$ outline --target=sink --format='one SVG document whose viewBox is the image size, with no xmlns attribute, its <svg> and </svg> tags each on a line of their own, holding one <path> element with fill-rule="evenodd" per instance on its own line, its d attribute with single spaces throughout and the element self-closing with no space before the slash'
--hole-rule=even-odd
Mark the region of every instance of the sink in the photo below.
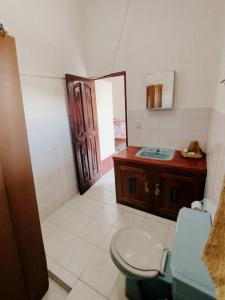
<svg viewBox="0 0 225 300">
<path fill-rule="evenodd" d="M 175 150 L 163 148 L 155 147 L 143 147 L 141 150 L 136 153 L 136 156 L 139 157 L 152 159 L 163 160 L 171 160 L 174 156 Z"/>
</svg>

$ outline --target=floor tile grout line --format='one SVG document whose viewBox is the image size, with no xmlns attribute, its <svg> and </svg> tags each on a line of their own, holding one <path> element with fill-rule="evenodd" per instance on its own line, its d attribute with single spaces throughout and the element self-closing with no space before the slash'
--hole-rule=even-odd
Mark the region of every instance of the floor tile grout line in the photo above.
<svg viewBox="0 0 225 300">
<path fill-rule="evenodd" d="M 89 243 L 89 244 L 93 245 L 97 247 L 99 247 L 99 245 L 97 245 L 83 238 L 79 235 L 93 220 L 97 220 L 98 221 L 108 225 L 111 226 L 110 230 L 107 232 L 111 232 L 109 231 L 114 227 L 118 227 L 114 224 L 116 224 L 118 217 L 113 224 L 105 222 L 96 218 L 97 217 L 91 217 L 85 214 L 82 214 L 85 216 L 91 218 L 89 222 L 76 234 L 75 234 L 63 227 L 62 226 L 66 221 L 64 222 L 60 225 L 52 224 L 62 229 L 70 234 L 71 234 L 76 237 L 79 238 L 84 241 Z M 167 224 L 163 222 L 158 221 L 160 220 L 155 220 L 150 218 L 151 221 L 158 223 L 158 222 L 165 225 L 166 226 L 168 226 L 166 241 L 164 242 L 167 242 L 167 240 L 169 229 L 171 225 L 171 223 Z M 133 213 L 135 215 L 143 218 L 139 226 L 139 228 L 141 227 L 145 219 L 148 220 L 149 220 L 149 218 L 145 217 L 146 216 L 141 216 L 137 214 Z M 47 238 L 51 236 L 55 231 L 51 234 L 49 234 L 49 236 Z M 124 211 L 122 211 L 121 214 L 122 216 L 124 213 Z M 101 243 L 101 246 L 104 241 L 104 239 Z M 119 228 L 118 229 L 119 231 Z"/>
<path fill-rule="evenodd" d="M 99 250 L 103 251 L 104 252 L 108 255 L 109 255 L 108 251 L 107 251 L 100 247 L 102 246 L 97 246 L 89 242 L 88 242 L 90 245 L 95 246 L 96 250 L 95 249 L 94 253 L 89 260 L 87 264 L 84 268 L 84 269 L 81 273 L 80 275 L 77 275 L 72 272 L 66 267 L 62 264 L 55 258 L 52 257 L 48 254 L 46 255 L 56 263 L 68 271 L 74 276 L 78 278 L 80 278 L 80 277 L 83 273 L 86 268 L 89 264 L 90 262 Z M 86 242 L 87 242 L 86 240 L 82 239 L 80 240 L 82 240 Z M 72 244 L 71 242 L 70 246 Z M 62 253 L 59 255 L 60 256 Z"/>
<path fill-rule="evenodd" d="M 54 232 L 58 229 L 58 228 L 62 230 L 65 231 L 70 234 L 74 236 L 73 237 L 81 239 L 81 240 L 86 242 L 93 246 L 97 247 L 101 247 L 98 245 L 94 244 L 94 243 L 89 241 L 81 236 L 78 235 L 82 232 L 80 231 L 84 230 L 86 227 L 86 226 L 90 225 L 90 224 L 93 220 L 93 219 L 78 232 L 80 233 L 75 234 L 61 226 L 62 225 L 56 225 L 57 228 L 47 237 L 47 240 L 50 236 L 50 235 L 54 234 Z M 116 228 L 116 226 L 112 225 L 111 224 L 102 222 L 103 223 L 110 226 L 110 228 L 108 232 L 108 233 L 113 229 L 111 228 Z M 101 243 L 102 246 L 103 241 L 104 243 L 105 238 L 104 238 Z M 68 246 L 69 247 L 71 244 Z"/>
<path fill-rule="evenodd" d="M 98 247 L 88 262 L 84 268 L 84 269 L 79 276 L 71 272 L 68 268 L 64 266 L 54 258 L 53 258 L 49 256 L 51 259 L 61 267 L 67 271 L 77 279 L 75 284 L 71 287 L 70 287 L 72 292 L 73 287 L 74 288 L 78 281 L 79 280 L 86 284 L 89 287 L 95 291 L 102 296 L 104 296 L 107 300 L 108 298 L 103 294 L 102 294 L 91 286 L 81 278 L 83 274 L 86 270 L 93 258 L 97 253 L 100 250 L 104 252 L 108 255 L 108 252 Z M 60 278 L 60 280 L 62 280 L 65 284 L 65 281 L 64 280 Z M 118 277 L 115 282 L 116 284 Z M 110 292 L 110 296 L 111 294 L 111 293 L 113 289 Z M 50 271 L 51 273 L 51 270 L 47 270 Z M 114 285 L 113 288 L 115 285 L 114 283 Z M 119 277 L 119 274 L 118 275 Z"/>
<path fill-rule="evenodd" d="M 80 278 L 79 280 L 84 284 L 88 286 L 90 288 L 96 292 L 100 295 L 104 297 L 103 298 L 107 299 L 108 300 L 109 298 L 105 296 L 105 295 L 101 293 L 86 282 L 82 279 Z"/>
<path fill-rule="evenodd" d="M 121 208 L 117 208 L 117 209 L 121 209 L 124 212 L 130 213 L 142 217 L 152 220 L 152 221 L 162 223 L 167 225 L 167 223 L 163 221 L 154 219 L 154 216 L 153 218 L 149 217 L 150 213 L 145 212 L 145 215 L 142 215 L 138 213 L 128 210 L 130 209 L 126 210 L 127 205 L 126 207 L 125 204 L 123 209 Z M 73 209 L 71 210 L 75 211 L 86 216 L 87 216 L 91 217 L 96 218 L 96 216 L 92 216 L 82 212 L 83 211 L 79 211 L 79 209 L 70 207 L 68 208 Z M 101 200 L 95 200 L 99 202 L 104 203 L 103 206 L 104 208 L 104 205 L 112 207 L 116 209 L 116 208 L 116 207 L 112 205 L 109 203 L 107 203 Z M 65 204 L 61 207 L 65 206 L 64 205 L 68 207 L 67 204 Z M 98 214 L 101 209 L 101 208 L 97 211 Z M 168 220 L 168 223 L 170 223 L 170 220 L 166 219 L 164 220 Z M 110 223 L 105 222 L 105 223 L 109 224 Z M 129 205 L 128 208 L 130 208 Z"/>
<path fill-rule="evenodd" d="M 79 280 L 81 281 L 97 292 L 101 295 L 108 299 L 105 295 L 102 294 L 87 283 L 81 278 L 83 274 L 84 273 L 98 251 L 100 250 L 104 252 L 108 255 L 110 254 L 106 251 L 98 247 L 88 262 L 85 266 L 83 270 L 80 275 L 76 275 L 70 271 L 67 267 L 64 266 L 59 262 L 55 259 L 49 256 L 51 259 L 61 267 L 67 271 L 76 278 L 76 280 L 75 284 L 71 287 L 71 291 L 75 286 Z M 118 278 L 117 278 L 113 287 L 109 294 L 110 296 L 116 283 Z M 60 280 L 62 280 L 65 284 L 65 281 L 64 280 L 60 278 Z M 50 271 L 51 273 L 51 270 L 47 270 Z M 119 274 L 118 275 L 119 277 Z"/>
</svg>

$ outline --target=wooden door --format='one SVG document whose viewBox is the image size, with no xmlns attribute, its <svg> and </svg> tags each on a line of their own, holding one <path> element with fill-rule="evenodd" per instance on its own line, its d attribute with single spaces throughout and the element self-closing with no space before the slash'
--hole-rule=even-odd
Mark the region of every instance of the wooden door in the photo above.
<svg viewBox="0 0 225 300">
<path fill-rule="evenodd" d="M 76 164 L 79 185 L 80 193 L 82 194 L 90 188 L 100 177 L 100 167 L 99 144 L 97 116 L 95 92 L 94 85 L 94 80 L 86 78 L 66 74 L 66 79 L 68 98 L 68 104 L 70 124 L 74 155 Z"/>
<path fill-rule="evenodd" d="M 156 208 L 158 213 L 163 216 L 176 219 L 177 215 L 179 211 L 182 207 L 190 207 L 191 203 L 195 200 L 195 191 L 193 179 L 191 176 L 180 175 L 178 174 L 165 173 L 161 172 L 163 173 L 158 174 L 154 189 L 155 199 Z"/>
<path fill-rule="evenodd" d="M 29 300 L 40 300 L 48 289 L 48 276 L 46 260 L 42 237 L 34 184 L 25 120 L 24 113 L 18 66 L 17 61 L 15 39 L 5 34 L 5 37 L 0 37 L 0 159 L 7 189 L 7 196 L 19 251 L 19 256 L 23 271 L 23 275 Z M 9 259 L 8 264 L 9 268 L 4 273 L 0 267 L 0 277 L 6 276 L 9 278 L 14 277 L 13 262 L 9 256 L 5 256 L 5 259 Z M 0 243 L 0 257 L 4 257 L 2 245 Z M 18 298 L 3 298 L 4 300 L 13 299 L 20 299 Z M 1 294 L 1 278 L 0 280 L 0 296 Z M 11 289 L 15 288 L 12 283 Z M 0 227 L 0 231 L 5 229 Z M 0 206 L 2 200 L 0 197 Z"/>
<path fill-rule="evenodd" d="M 1 165 L 0 166 L 0 243 L 1 247 L 0 264 L 1 275 L 0 284 L 0 290 L 1 298 L 4 299 L 25 300 L 29 298 L 28 297 L 24 280 L 20 259 L 18 246 L 10 209 L 4 181 L 3 176 Z"/>
<path fill-rule="evenodd" d="M 149 179 L 149 173 L 147 170 L 137 167 L 124 165 L 116 165 L 115 171 L 116 177 L 116 183 L 118 202 L 130 205 L 134 207 L 139 208 L 143 210 L 148 210 L 150 205 L 151 197 L 151 189 Z"/>
</svg>

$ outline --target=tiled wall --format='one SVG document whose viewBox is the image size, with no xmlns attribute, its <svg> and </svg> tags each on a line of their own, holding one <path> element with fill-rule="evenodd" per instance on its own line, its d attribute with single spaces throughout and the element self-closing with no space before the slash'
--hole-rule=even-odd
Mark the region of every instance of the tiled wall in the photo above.
<svg viewBox="0 0 225 300">
<path fill-rule="evenodd" d="M 41 219 L 44 218 L 64 203 L 72 198 L 77 191 L 74 166 L 71 143 L 66 106 L 66 98 L 65 94 L 64 81 L 59 79 L 52 79 L 33 77 L 22 77 L 21 81 L 25 113 L 30 151 L 36 191 L 38 206 Z"/>
<path fill-rule="evenodd" d="M 128 110 L 128 127 L 129 145 L 134 146 L 158 146 L 178 149 L 187 147 L 191 140 L 198 140 L 203 150 L 206 150 L 207 139 L 210 114 L 210 108 L 206 107 L 195 108 L 178 108 L 171 110 L 156 111 L 140 110 Z M 138 124 L 141 128 L 137 128 Z"/>
<path fill-rule="evenodd" d="M 225 112 L 220 111 L 220 112 L 215 109 L 213 109 L 211 113 L 208 144 L 207 147 L 207 165 L 208 169 L 207 176 L 206 193 L 206 197 L 215 203 L 219 203 L 218 202 L 220 194 L 223 177 L 225 176 Z"/>
</svg>

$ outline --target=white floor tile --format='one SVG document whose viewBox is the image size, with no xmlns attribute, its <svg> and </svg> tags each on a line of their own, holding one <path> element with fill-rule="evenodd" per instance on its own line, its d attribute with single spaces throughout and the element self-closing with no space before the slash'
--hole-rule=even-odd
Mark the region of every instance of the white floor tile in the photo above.
<svg viewBox="0 0 225 300">
<path fill-rule="evenodd" d="M 52 259 L 48 257 L 47 256 L 48 269 L 49 271 L 62 281 L 68 286 L 71 288 L 74 286 L 78 279 L 78 277 L 73 274 L 62 266 Z"/>
<path fill-rule="evenodd" d="M 89 199 L 86 203 L 85 205 L 80 208 L 77 209 L 77 211 L 78 211 L 89 216 L 94 217 L 96 216 L 99 211 L 103 206 L 104 204 L 99 201 L 93 199 Z"/>
<path fill-rule="evenodd" d="M 66 299 L 67 300 L 102 300 L 107 299 L 101 295 L 97 292 L 81 281 L 79 280 L 73 288 Z"/>
<path fill-rule="evenodd" d="M 118 208 L 125 211 L 125 207 L 127 206 L 117 203 L 115 200 L 114 202 L 108 203 L 107 204 L 116 208 Z"/>
<path fill-rule="evenodd" d="M 87 199 L 88 198 L 80 195 L 76 195 L 73 199 L 66 203 L 66 206 L 70 208 L 75 209 L 75 210 L 80 208 L 86 204 Z"/>
<path fill-rule="evenodd" d="M 97 219 L 110 224 L 114 224 L 117 219 L 119 215 L 121 215 L 123 210 L 119 208 L 108 205 L 104 205 L 100 210 L 96 216 L 96 220 Z"/>
<path fill-rule="evenodd" d="M 118 231 L 118 228 L 114 227 L 113 226 L 107 235 L 106 239 L 103 242 L 100 246 L 100 248 L 106 251 L 107 252 L 109 252 L 111 239 L 115 232 Z"/>
<path fill-rule="evenodd" d="M 109 254 L 102 250 L 99 250 L 91 261 L 88 265 L 81 277 L 81 280 L 85 282 L 90 286 L 106 297 L 109 297 L 117 279 L 119 272 L 118 270 L 113 263 L 111 258 Z"/>
<path fill-rule="evenodd" d="M 120 274 L 113 289 L 109 299 L 112 300 L 129 300 L 126 296 L 125 292 L 125 288 L 126 280 L 124 275 L 120 273 Z"/>
<path fill-rule="evenodd" d="M 149 213 L 146 213 L 145 217 L 148 219 L 155 221 L 157 221 L 165 224 L 169 224 L 170 222 L 171 221 L 165 218 L 160 217 Z"/>
<path fill-rule="evenodd" d="M 113 224 L 114 226 L 119 228 L 130 227 L 140 227 L 141 224 L 144 218 L 144 217 L 131 213 L 125 211 L 125 212 L 122 213 L 122 215 L 119 215 L 117 221 Z"/>
<path fill-rule="evenodd" d="M 46 250 L 47 255 L 54 259 L 57 259 L 62 252 L 70 245 L 73 240 L 74 236 L 68 232 L 60 228 L 57 229 L 57 230 L 48 237 L 44 243 L 45 247 L 45 252 Z"/>
<path fill-rule="evenodd" d="M 60 226 L 71 233 L 75 235 L 79 234 L 82 229 L 92 220 L 92 218 L 83 214 L 74 211 L 72 215 L 71 214 L 65 222 Z"/>
<path fill-rule="evenodd" d="M 147 214 L 147 213 L 137 209 L 132 208 L 128 206 L 125 206 L 124 210 L 127 212 L 137 214 L 137 215 L 145 217 Z"/>
<path fill-rule="evenodd" d="M 65 250 L 60 256 L 58 259 L 59 263 L 66 268 L 76 276 L 80 276 L 82 272 L 96 252 L 97 248 L 93 245 L 83 240 L 76 237 L 74 237 L 73 241 Z"/>
<path fill-rule="evenodd" d="M 105 204 L 112 205 L 116 203 L 116 196 L 115 192 L 111 192 L 110 190 L 107 190 L 107 192 L 104 196 L 103 198 L 103 196 L 98 198 L 97 200 L 100 200 L 104 202 Z"/>
<path fill-rule="evenodd" d="M 107 224 L 97 220 L 93 220 L 79 233 L 79 237 L 97 246 L 99 246 L 104 240 L 107 236 L 109 232 L 112 227 L 111 225 Z"/>
<path fill-rule="evenodd" d="M 50 279 L 49 280 L 49 289 L 48 291 L 42 299 L 43 300 L 66 300 L 67 296 L 68 296 L 68 292 L 59 285 L 54 281 Z"/>
<path fill-rule="evenodd" d="M 107 200 L 106 201 L 108 200 L 106 199 L 112 196 L 112 193 L 103 185 L 101 186 L 93 186 L 87 193 L 87 197 L 88 195 L 89 199 L 93 199 L 99 201 Z"/>
<path fill-rule="evenodd" d="M 165 243 L 167 238 L 169 228 L 169 224 L 162 223 L 157 221 L 154 221 L 150 219 L 145 218 L 141 225 L 141 228 L 145 231 L 152 235 L 157 241 Z"/>
<path fill-rule="evenodd" d="M 46 219 L 48 221 L 51 223 L 58 225 L 61 225 L 73 212 L 74 211 L 66 206 L 63 206 L 57 210 Z"/>
<path fill-rule="evenodd" d="M 51 223 L 47 220 L 43 221 L 41 224 L 41 228 L 43 239 L 46 240 L 55 230 L 56 232 L 57 226 Z"/>
</svg>

